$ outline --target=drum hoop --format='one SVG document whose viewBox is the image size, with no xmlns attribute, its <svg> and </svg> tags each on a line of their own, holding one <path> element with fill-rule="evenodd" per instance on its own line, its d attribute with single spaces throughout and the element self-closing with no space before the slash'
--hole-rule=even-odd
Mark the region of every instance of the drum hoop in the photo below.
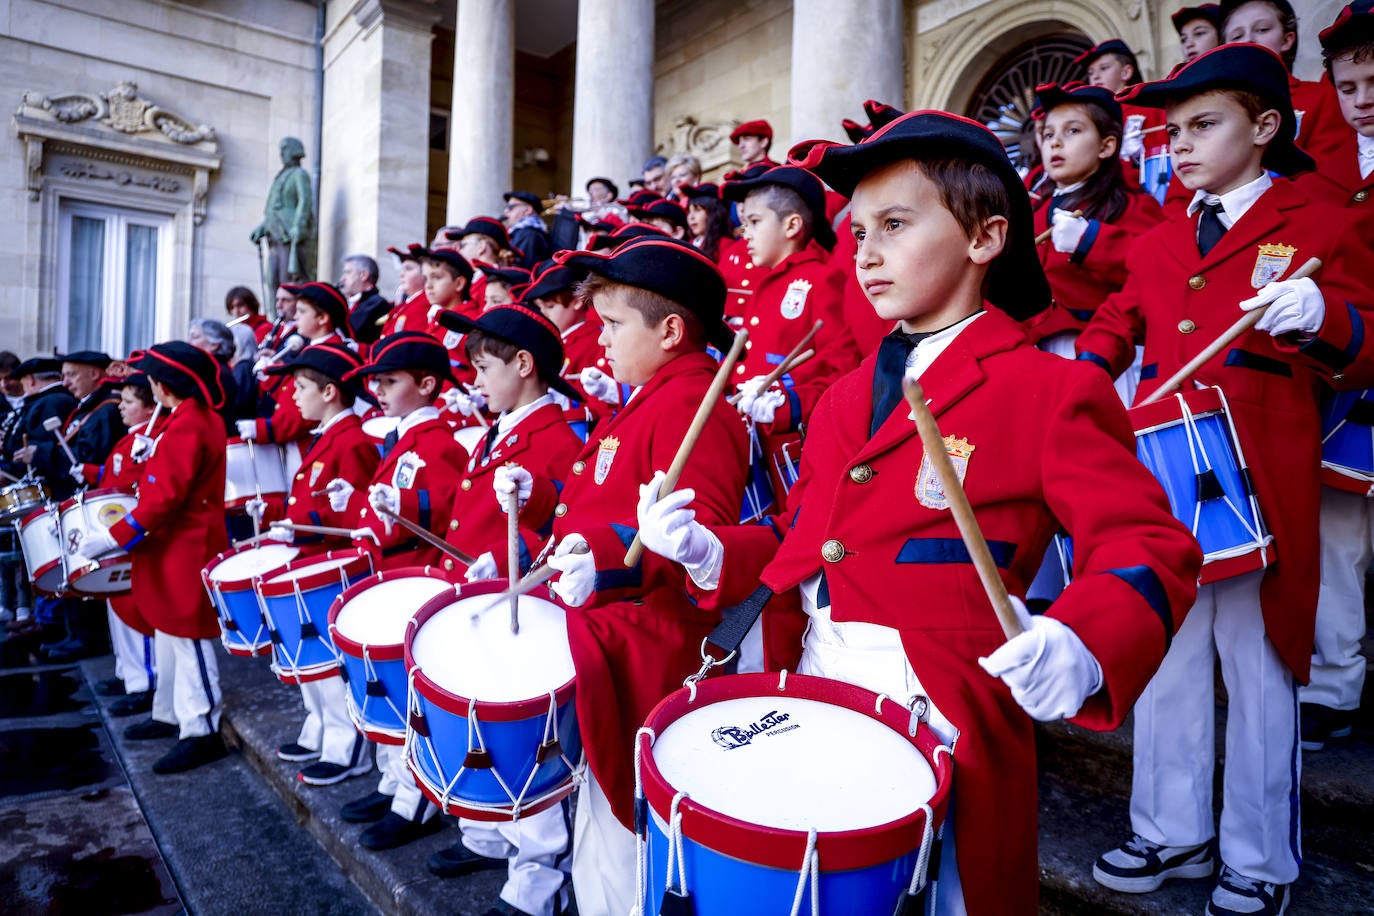
<svg viewBox="0 0 1374 916">
<path fill-rule="evenodd" d="M 364 576 L 372 573 L 372 554 L 364 547 L 349 547 L 306 556 L 299 556 L 278 567 L 254 577 L 254 587 L 264 599 L 294 596 L 298 587 L 301 592 L 312 591 L 321 587 L 337 583 L 341 575 L 346 579 L 351 579 L 361 570 L 366 570 Z M 284 573 L 306 566 L 318 565 L 323 561 L 337 560 L 345 557 L 349 559 L 342 565 L 333 565 L 316 573 L 278 582 L 269 581 Z"/>
<path fill-rule="evenodd" d="M 73 586 L 83 578 L 98 572 L 117 566 L 131 566 L 131 558 L 127 551 L 120 550 L 92 561 L 85 566 L 74 569 L 69 576 L 69 584 Z"/>
<path fill-rule="evenodd" d="M 218 585 L 219 591 L 234 593 L 253 590 L 255 575 L 240 579 L 210 579 L 210 572 L 223 562 L 242 553 L 247 553 L 270 545 L 259 543 L 243 544 L 217 554 L 202 570 L 202 579 L 208 589 Z M 274 571 L 283 567 L 274 567 L 269 573 Z M 293 559 L 301 558 L 299 554 Z"/>
<path fill-rule="evenodd" d="M 422 668 L 416 664 L 413 653 L 413 639 L 425 623 L 456 600 L 504 592 L 508 587 L 506 579 L 498 578 L 470 583 L 455 583 L 451 593 L 447 590 L 424 604 L 415 614 L 407 625 L 404 643 L 404 657 L 407 671 L 412 673 L 416 691 L 445 712 L 465 718 L 474 700 L 449 691 L 427 676 Z M 474 699 L 481 721 L 500 722 L 517 721 L 547 714 L 549 691 L 534 697 L 517 701 L 499 702 Z M 553 691 L 559 708 L 572 701 L 575 695 L 576 674 Z"/>
<path fill-rule="evenodd" d="M 335 646 L 353 657 L 361 658 L 364 645 L 338 630 L 336 623 L 344 606 L 364 592 L 381 583 L 411 578 L 439 579 L 448 584 L 455 584 L 455 576 L 437 567 L 425 565 L 401 567 L 378 571 L 351 585 L 335 598 L 328 611 L 327 621 Z M 395 643 L 368 644 L 367 649 L 374 661 L 397 661 L 405 658 L 403 633 L 401 640 Z"/>
<path fill-rule="evenodd" d="M 665 823 L 677 789 L 671 786 L 658 768 L 652 752 L 652 735 L 658 735 L 689 711 L 707 703 L 736 698 L 789 696 L 815 700 L 855 711 L 888 726 L 915 746 L 934 774 L 937 789 L 925 803 L 934 813 L 937 831 L 946 814 L 952 783 L 952 757 L 937 751 L 941 743 L 926 723 L 920 723 L 915 738 L 909 737 L 910 712 L 896 702 L 851 684 L 813 676 L 786 674 L 781 686 L 778 674 L 764 673 L 708 678 L 695 685 L 696 701 L 692 701 L 692 688 L 681 688 L 662 700 L 649 715 L 636 741 L 649 743 L 640 750 L 644 794 L 656 816 Z M 808 831 L 765 827 L 726 815 L 686 797 L 679 804 L 684 836 L 717 852 L 752 863 L 795 872 L 807 849 Z M 919 808 L 895 820 L 866 828 L 817 833 L 816 848 L 827 872 L 873 867 L 920 850 L 925 826 L 924 808 Z"/>
<path fill-rule="evenodd" d="M 33 510 L 23 517 L 22 521 L 17 524 L 21 531 L 26 528 L 42 514 L 50 513 L 60 520 L 60 513 L 57 506 L 50 504 L 46 504 Z"/>
<path fill-rule="evenodd" d="M 443 795 L 428 777 L 424 775 L 413 761 L 413 754 L 408 752 L 406 756 L 406 764 L 422 794 L 445 814 L 486 822 L 511 822 L 513 807 L 510 803 L 495 803 L 484 805 L 464 801 L 450 795 L 446 804 L 442 799 Z M 567 775 L 567 780 L 546 794 L 521 804 L 520 809 L 521 816 L 530 816 L 544 811 L 568 797 L 577 787 L 577 782 L 572 772 Z"/>
</svg>

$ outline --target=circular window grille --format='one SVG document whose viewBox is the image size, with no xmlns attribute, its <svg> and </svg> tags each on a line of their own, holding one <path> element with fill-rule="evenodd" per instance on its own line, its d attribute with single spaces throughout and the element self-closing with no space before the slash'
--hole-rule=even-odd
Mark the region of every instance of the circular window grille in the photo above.
<svg viewBox="0 0 1374 916">
<path fill-rule="evenodd" d="M 1043 37 L 1027 43 L 1009 53 L 988 72 L 973 94 L 969 109 L 970 117 L 984 124 L 999 137 L 1014 162 L 1022 164 L 1021 144 L 1034 102 L 1035 90 L 1038 85 L 1082 78 L 1082 69 L 1072 61 L 1093 44 L 1081 35 L 1060 33 Z"/>
</svg>

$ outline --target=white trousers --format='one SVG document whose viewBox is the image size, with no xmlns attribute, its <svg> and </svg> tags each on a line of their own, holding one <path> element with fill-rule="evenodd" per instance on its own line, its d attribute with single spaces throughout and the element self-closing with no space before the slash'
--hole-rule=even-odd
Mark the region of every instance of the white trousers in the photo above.
<svg viewBox="0 0 1374 916">
<path fill-rule="evenodd" d="M 1301 859 L 1299 796 L 1300 764 L 1295 682 L 1265 633 L 1259 598 L 1262 570 L 1201 587 L 1195 604 L 1176 634 L 1160 668 L 1134 708 L 1134 772 L 1130 810 L 1132 830 L 1152 842 L 1173 846 L 1197 845 L 1218 835 L 1222 862 L 1244 875 L 1267 882 L 1290 883 L 1297 879 Z M 1219 830 L 1213 827 L 1213 783 L 1215 726 L 1214 663 L 1218 655 L 1228 696 L 1222 810 Z"/>
<path fill-rule="evenodd" d="M 390 810 L 408 820 L 426 822 L 437 814 L 437 808 L 424 797 L 406 764 L 403 746 L 377 744 L 376 749 L 376 763 L 381 775 L 377 792 L 394 797 Z"/>
<path fill-rule="evenodd" d="M 470 850 L 486 857 L 508 859 L 508 877 L 499 897 L 508 904 L 533 916 L 553 916 L 560 911 L 571 863 L 570 803 L 566 801 L 536 814 L 521 817 L 518 821 L 490 822 L 459 818 L 463 844 Z"/>
<path fill-rule="evenodd" d="M 157 673 L 151 716 L 156 721 L 178 725 L 180 739 L 204 736 L 218 731 L 222 707 L 215 647 L 216 640 L 175 637 L 155 630 L 154 641 L 155 669 Z"/>
<path fill-rule="evenodd" d="M 153 688 L 155 680 L 154 638 L 142 634 L 122 621 L 107 600 L 107 613 L 111 643 L 115 661 L 115 676 L 123 682 L 126 692 L 131 694 L 145 692 Z"/>
<path fill-rule="evenodd" d="M 586 780 L 578 791 L 573 838 L 572 879 L 579 912 L 588 916 L 627 916 L 636 905 L 637 861 L 636 837 L 613 814 L 608 801 L 588 766 Z"/>
<path fill-rule="evenodd" d="M 357 766 L 365 751 L 366 739 L 357 731 L 348 715 L 345 696 L 346 688 L 341 677 L 335 676 L 299 684 L 307 714 L 296 743 L 311 750 L 320 752 L 322 761 L 352 767 Z"/>
<path fill-rule="evenodd" d="M 1342 710 L 1358 710 L 1366 672 L 1366 661 L 1360 653 L 1361 642 L 1367 630 L 1364 599 L 1366 574 L 1374 558 L 1374 500 L 1355 493 L 1322 487 L 1320 524 L 1321 540 L 1321 578 L 1310 680 L 1309 684 L 1299 688 L 1299 701 Z"/>
</svg>

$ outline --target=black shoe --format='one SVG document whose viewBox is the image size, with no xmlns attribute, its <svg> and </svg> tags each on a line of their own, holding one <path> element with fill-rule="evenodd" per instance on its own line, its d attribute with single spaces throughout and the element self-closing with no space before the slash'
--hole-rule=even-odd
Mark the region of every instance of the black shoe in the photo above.
<svg viewBox="0 0 1374 916">
<path fill-rule="evenodd" d="M 1323 705 L 1305 703 L 1300 705 L 1301 737 L 1301 748 L 1305 751 L 1321 751 L 1329 740 L 1347 737 L 1352 734 L 1355 711 L 1334 709 Z"/>
<path fill-rule="evenodd" d="M 530 916 L 532 915 L 505 902 L 504 900 L 498 899 L 497 903 L 486 912 L 483 916 Z M 504 860 L 499 860 L 502 865 L 506 865 Z"/>
<path fill-rule="evenodd" d="M 293 742 L 278 747 L 275 753 L 278 759 L 289 762 L 300 762 L 314 760 L 320 757 L 320 752 L 305 747 L 297 743 Z"/>
<path fill-rule="evenodd" d="M 107 709 L 112 717 L 123 717 L 150 711 L 152 706 L 153 694 L 150 690 L 120 697 L 112 701 Z"/>
<path fill-rule="evenodd" d="M 124 731 L 124 737 L 130 740 L 146 740 L 173 737 L 180 733 L 177 725 L 162 722 L 151 718 L 127 727 Z"/>
<path fill-rule="evenodd" d="M 491 870 L 508 867 L 507 859 L 497 859 L 484 856 L 469 850 L 461 840 L 452 847 L 442 849 L 428 857 L 426 866 L 430 873 L 441 878 L 450 878 L 485 870 Z"/>
<path fill-rule="evenodd" d="M 392 796 L 378 792 L 374 792 L 364 797 L 342 805 L 340 816 L 343 821 L 349 823 L 370 823 L 380 819 L 389 812 L 393 800 Z"/>
<path fill-rule="evenodd" d="M 220 759 L 227 755 L 227 750 L 218 732 L 181 740 L 152 766 L 155 774 L 169 774 L 183 772 Z"/>
<path fill-rule="evenodd" d="M 353 766 L 324 761 L 314 763 L 302 769 L 298 775 L 299 780 L 308 785 L 317 786 L 324 786 L 333 785 L 353 777 L 368 774 L 371 770 L 371 760 L 364 759 L 359 765 Z"/>
<path fill-rule="evenodd" d="M 96 682 L 93 686 L 94 692 L 100 696 L 119 697 L 126 695 L 126 690 L 123 681 L 118 678 L 110 678 Z"/>
<path fill-rule="evenodd" d="M 442 827 L 441 819 L 436 816 L 426 822 L 409 820 L 389 810 L 380 820 L 363 831 L 359 838 L 359 843 L 363 848 L 379 851 L 398 847 L 438 831 Z"/>
<path fill-rule="evenodd" d="M 65 664 L 75 662 L 87 658 L 93 657 L 99 653 L 97 647 L 78 639 L 74 639 L 47 652 L 46 658 L 49 663 L 56 664 Z"/>
<path fill-rule="evenodd" d="M 67 651 L 72 648 L 81 645 L 81 641 L 73 636 L 68 635 L 58 639 L 40 643 L 38 650 L 40 657 L 51 660 L 53 654 Z"/>
</svg>

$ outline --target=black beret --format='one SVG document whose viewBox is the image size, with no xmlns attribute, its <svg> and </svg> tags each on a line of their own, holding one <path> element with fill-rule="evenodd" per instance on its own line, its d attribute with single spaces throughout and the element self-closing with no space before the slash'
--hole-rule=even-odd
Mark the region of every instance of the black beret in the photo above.
<svg viewBox="0 0 1374 916">
<path fill-rule="evenodd" d="M 498 220 L 491 217 L 481 216 L 473 219 L 465 225 L 459 227 L 447 229 L 444 233 L 449 240 L 459 240 L 468 235 L 473 234 L 483 235 L 491 239 L 502 250 L 514 250 L 504 225 Z"/>
<path fill-rule="evenodd" d="M 1076 57 L 1073 62 L 1085 67 L 1089 66 L 1098 59 L 1106 54 L 1113 53 L 1126 56 L 1139 74 L 1139 70 L 1134 52 L 1122 40 L 1113 38 L 1105 41 L 1088 49 Z"/>
<path fill-rule="evenodd" d="M 293 295 L 308 302 L 328 316 L 335 330 L 346 331 L 349 307 L 346 297 L 339 289 L 331 284 L 315 281 L 302 284 L 281 284 L 282 288 Z"/>
<path fill-rule="evenodd" d="M 612 199 L 618 198 L 619 194 L 618 186 L 610 179 L 605 177 L 593 177 L 588 180 L 584 186 L 586 190 L 590 191 L 590 186 L 595 183 L 600 183 L 606 186 L 609 190 Z"/>
<path fill-rule="evenodd" d="M 347 380 L 363 366 L 363 360 L 355 351 L 341 343 L 330 342 L 309 346 L 287 361 L 270 366 L 264 372 L 269 375 L 287 375 L 301 369 L 312 369 L 348 388 L 355 396 L 375 404 L 375 400 L 365 386 Z"/>
<path fill-rule="evenodd" d="M 481 270 L 484 276 L 491 280 L 495 280 L 509 287 L 513 287 L 529 283 L 531 279 L 531 272 L 518 266 L 503 267 L 476 260 L 475 266 Z"/>
<path fill-rule="evenodd" d="M 836 242 L 836 236 L 826 216 L 824 187 L 814 174 L 804 169 L 789 165 L 781 165 L 772 168 L 754 177 L 727 181 L 722 191 L 723 199 L 741 202 L 754 190 L 768 186 L 781 186 L 796 192 L 812 212 L 813 238 L 827 250 L 832 250 Z"/>
<path fill-rule="evenodd" d="M 590 242 L 591 250 L 596 251 L 615 249 L 626 242 L 636 238 L 653 237 L 672 238 L 658 227 L 645 223 L 633 222 L 622 225 L 609 233 L 595 236 Z"/>
<path fill-rule="evenodd" d="M 870 99 L 864 102 L 863 106 L 870 123 L 863 125 L 848 119 L 842 120 L 842 125 L 852 142 L 858 142 L 903 114 L 901 110 L 887 104 Z"/>
<path fill-rule="evenodd" d="M 201 399 L 211 409 L 218 409 L 224 405 L 226 394 L 220 381 L 219 364 L 208 353 L 184 341 L 171 341 L 155 345 L 142 352 L 136 362 L 131 362 L 132 367 L 176 392 L 186 392 Z"/>
<path fill-rule="evenodd" d="M 687 226 L 686 213 L 682 206 L 671 200 L 661 198 L 640 206 L 634 206 L 629 208 L 631 214 L 641 219 L 654 218 L 666 220 L 673 225 L 685 230 Z"/>
<path fill-rule="evenodd" d="M 61 370 L 61 360 L 51 357 L 32 357 L 19 363 L 11 373 L 9 378 L 18 379 L 29 375 L 48 374 L 59 374 Z"/>
<path fill-rule="evenodd" d="M 1220 5 L 1216 3 L 1208 3 L 1195 6 L 1183 7 L 1171 15 L 1171 21 L 1176 31 L 1181 32 L 1184 26 L 1198 18 L 1209 22 L 1219 31 L 1222 25 L 1222 18 Z"/>
<path fill-rule="evenodd" d="M 586 274 L 582 271 L 550 261 L 536 273 L 533 280 L 521 293 L 521 300 L 532 303 L 537 299 L 561 292 L 571 291 Z"/>
<path fill-rule="evenodd" d="M 1329 51 L 1339 48 L 1343 43 L 1363 43 L 1374 39 L 1374 0 L 1355 0 L 1341 9 L 1333 23 L 1319 33 L 1319 40 L 1324 50 Z"/>
<path fill-rule="evenodd" d="M 543 206 L 542 200 L 531 192 L 515 190 L 507 192 L 503 195 L 503 199 L 508 202 L 512 200 L 518 200 L 532 206 L 537 213 L 541 210 Z"/>
<path fill-rule="evenodd" d="M 448 265 L 457 271 L 459 275 L 471 282 L 473 276 L 473 267 L 457 250 L 446 248 L 437 248 L 431 249 L 418 246 L 411 246 L 412 253 L 422 260 L 430 260 Z"/>
<path fill-rule="evenodd" d="M 447 350 L 436 339 L 425 333 L 409 331 L 402 331 L 383 338 L 371 347 L 369 362 L 350 371 L 343 381 L 350 382 L 360 377 L 374 374 L 407 371 L 416 371 L 433 374 L 444 380 L 456 383 Z"/>
<path fill-rule="evenodd" d="M 562 378 L 564 355 L 561 336 L 556 326 L 537 310 L 519 303 L 508 303 L 488 308 L 475 320 L 455 311 L 445 310 L 439 312 L 437 321 L 446 328 L 463 333 L 475 331 L 503 340 L 531 353 L 539 375 L 552 389 L 574 400 L 580 401 L 583 396 Z"/>
<path fill-rule="evenodd" d="M 1121 105 L 1109 89 L 1074 81 L 1062 85 L 1053 83 L 1042 85 L 1036 88 L 1036 107 L 1041 110 L 1042 116 L 1054 108 L 1067 103 L 1083 103 L 1095 105 L 1109 114 L 1119 123 L 1123 121 L 1123 111 Z"/>
<path fill-rule="evenodd" d="M 87 350 L 83 351 L 76 351 L 66 354 L 55 355 L 55 358 L 61 362 L 92 366 L 101 370 L 106 369 L 112 361 L 110 356 L 98 351 Z"/>
</svg>

